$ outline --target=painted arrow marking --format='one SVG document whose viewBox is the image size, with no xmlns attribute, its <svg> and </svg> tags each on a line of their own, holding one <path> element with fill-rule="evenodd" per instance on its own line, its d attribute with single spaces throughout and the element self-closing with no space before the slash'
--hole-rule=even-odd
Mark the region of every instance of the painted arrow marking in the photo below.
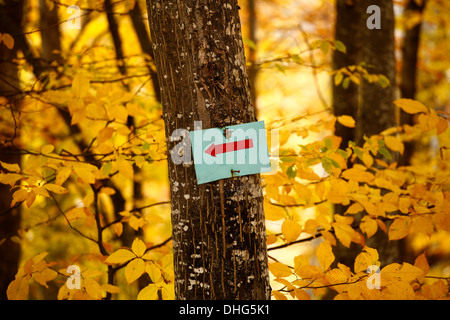
<svg viewBox="0 0 450 320">
<path fill-rule="evenodd" d="M 204 152 L 214 157 L 219 154 L 236 151 L 240 150 L 253 148 L 253 140 L 251 139 L 246 139 L 244 140 L 231 142 L 223 144 L 215 145 L 214 143 L 209 147 Z"/>
</svg>

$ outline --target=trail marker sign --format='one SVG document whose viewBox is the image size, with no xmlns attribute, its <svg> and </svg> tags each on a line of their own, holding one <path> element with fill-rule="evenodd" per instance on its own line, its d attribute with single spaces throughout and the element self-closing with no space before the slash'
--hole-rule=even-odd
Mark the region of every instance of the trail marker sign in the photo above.
<svg viewBox="0 0 450 320">
<path fill-rule="evenodd" d="M 193 156 L 197 180 L 197 184 L 201 184 L 222 179 L 266 172 L 271 171 L 270 160 L 268 150 L 267 138 L 264 121 L 255 122 L 224 127 L 190 131 L 190 135 L 192 146 Z"/>
</svg>

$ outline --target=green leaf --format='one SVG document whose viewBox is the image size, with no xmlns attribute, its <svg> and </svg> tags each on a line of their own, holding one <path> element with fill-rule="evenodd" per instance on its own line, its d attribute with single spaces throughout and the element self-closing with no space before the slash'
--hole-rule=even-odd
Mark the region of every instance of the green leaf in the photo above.
<svg viewBox="0 0 450 320">
<path fill-rule="evenodd" d="M 385 88 L 389 86 L 390 84 L 390 80 L 385 76 L 380 74 L 378 79 L 378 83 L 383 87 L 381 88 Z"/>
<path fill-rule="evenodd" d="M 292 54 L 291 57 L 292 61 L 294 61 L 296 63 L 301 65 L 305 63 L 304 62 L 302 58 L 297 54 Z"/>
<path fill-rule="evenodd" d="M 286 68 L 283 66 L 277 63 L 275 63 L 276 68 L 281 72 L 284 74 L 286 74 L 285 72 Z"/>
<path fill-rule="evenodd" d="M 295 166 L 290 166 L 289 168 L 288 166 L 286 173 L 289 179 L 295 178 L 297 174 L 297 168 L 296 170 Z"/>
<path fill-rule="evenodd" d="M 346 47 L 343 42 L 339 41 L 340 40 L 335 40 L 335 46 L 336 50 L 340 51 L 341 52 L 346 53 Z"/>
<path fill-rule="evenodd" d="M 389 152 L 385 147 L 380 147 L 378 151 L 387 159 L 389 160 L 392 159 L 392 158 Z"/>
</svg>

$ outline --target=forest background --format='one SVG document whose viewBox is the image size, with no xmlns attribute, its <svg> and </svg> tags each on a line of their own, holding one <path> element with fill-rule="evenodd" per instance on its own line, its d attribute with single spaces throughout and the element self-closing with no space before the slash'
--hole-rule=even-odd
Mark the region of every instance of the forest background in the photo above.
<svg viewBox="0 0 450 320">
<path fill-rule="evenodd" d="M 393 50 L 388 74 L 361 57 L 339 67 L 339 55 L 350 57 L 356 46 L 372 42 L 370 32 L 342 36 L 338 30 L 351 30 L 351 18 L 340 25 L 335 1 L 265 0 L 241 0 L 239 4 L 251 91 L 258 120 L 264 120 L 269 134 L 275 129 L 279 131 L 278 149 L 270 148 L 276 172 L 262 176 L 272 294 L 275 299 L 444 299 L 449 297 L 450 258 L 450 137 L 448 127 L 450 107 L 450 61 L 447 56 L 450 46 L 450 4 L 444 0 L 394 1 Z M 31 0 L 1 2 L 0 59 L 0 184 L 0 296 L 4 299 L 174 299 L 174 284 L 166 142 L 159 91 L 144 1 L 83 1 Z M 371 86 L 393 94 L 387 123 L 381 123 L 378 104 L 357 91 Z M 363 114 L 350 108 L 350 98 L 341 107 L 338 89 L 351 96 L 360 107 L 370 100 Z M 81 268 L 81 286 L 77 289 L 66 285 L 70 276 L 69 265 Z M 380 274 L 380 288 L 369 289 L 368 278 Z M 359 17 L 365 21 L 372 15 L 364 11 Z M 350 6 L 352 1 L 338 1 Z"/>
</svg>

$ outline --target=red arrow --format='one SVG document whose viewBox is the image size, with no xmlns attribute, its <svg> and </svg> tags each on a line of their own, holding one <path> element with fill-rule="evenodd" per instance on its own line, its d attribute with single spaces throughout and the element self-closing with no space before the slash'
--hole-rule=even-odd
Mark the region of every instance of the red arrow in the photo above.
<svg viewBox="0 0 450 320">
<path fill-rule="evenodd" d="M 253 140 L 251 139 L 246 139 L 244 140 L 231 142 L 223 144 L 217 145 L 213 144 L 209 147 L 206 149 L 205 153 L 215 157 L 218 154 L 246 149 L 253 148 Z"/>
</svg>

